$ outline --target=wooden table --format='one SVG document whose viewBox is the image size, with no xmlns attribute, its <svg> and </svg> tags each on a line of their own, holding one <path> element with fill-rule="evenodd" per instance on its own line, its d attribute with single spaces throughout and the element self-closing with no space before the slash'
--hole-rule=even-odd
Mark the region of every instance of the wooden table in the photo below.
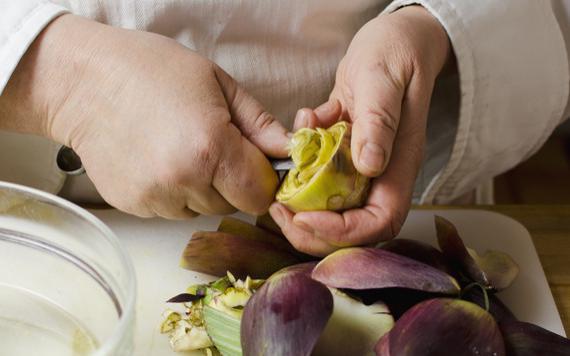
<svg viewBox="0 0 570 356">
<path fill-rule="evenodd" d="M 570 336 L 570 205 L 497 205 L 493 206 L 436 206 L 426 208 L 442 209 L 452 208 L 479 209 L 489 210 L 504 214 L 513 218 L 525 226 L 530 232 L 539 256 L 563 322 L 566 333 Z M 426 207 L 416 207 L 424 210 Z"/>
</svg>

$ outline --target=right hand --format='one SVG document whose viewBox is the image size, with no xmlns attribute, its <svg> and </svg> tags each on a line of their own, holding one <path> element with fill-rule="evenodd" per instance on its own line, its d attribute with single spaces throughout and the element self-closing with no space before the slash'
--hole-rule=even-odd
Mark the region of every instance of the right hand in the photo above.
<svg viewBox="0 0 570 356">
<path fill-rule="evenodd" d="M 273 200 L 279 179 L 265 156 L 286 157 L 287 131 L 226 73 L 214 63 L 168 38 L 149 33 L 114 28 L 71 15 L 64 15 L 48 26 L 27 53 L 7 88 L 8 96 L 20 98 L 20 105 L 28 105 L 41 123 L 40 133 L 73 148 L 81 158 L 87 173 L 104 199 L 116 208 L 143 217 L 185 218 L 200 214 L 228 214 L 236 209 L 253 214 L 264 214 Z"/>
</svg>

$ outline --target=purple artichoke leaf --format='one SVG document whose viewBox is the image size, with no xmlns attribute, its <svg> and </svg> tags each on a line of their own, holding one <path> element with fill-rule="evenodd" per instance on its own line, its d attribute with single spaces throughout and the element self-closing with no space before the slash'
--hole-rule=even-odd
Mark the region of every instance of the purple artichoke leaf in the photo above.
<svg viewBox="0 0 570 356">
<path fill-rule="evenodd" d="M 187 303 L 196 301 L 202 299 L 206 295 L 202 294 L 203 295 L 197 294 L 198 295 L 187 293 L 181 293 L 167 300 L 166 303 Z"/>
<path fill-rule="evenodd" d="M 404 256 L 433 267 L 449 274 L 454 275 L 454 270 L 447 261 L 442 252 L 430 245 L 421 241 L 402 238 L 397 238 L 387 242 L 381 246 L 382 249 Z"/>
<path fill-rule="evenodd" d="M 503 336 L 508 356 L 535 356 L 539 355 L 552 356 L 566 356 L 570 355 L 570 340 L 536 325 L 530 323 L 519 321 L 507 321 L 498 323 Z"/>
<path fill-rule="evenodd" d="M 406 257 L 382 249 L 374 248 L 355 247 L 342 249 L 331 254 L 317 264 L 312 274 L 313 279 L 317 280 L 330 287 L 345 289 L 368 289 L 391 288 L 404 288 L 429 292 L 454 295 L 459 293 L 459 285 L 453 277 L 433 267 Z"/>
<path fill-rule="evenodd" d="M 313 267 L 309 265 L 303 265 L 284 269 L 271 276 L 265 283 L 253 296 L 245 306 L 241 324 L 241 341 L 244 355 L 249 356 L 276 355 L 291 355 L 306 356 L 310 355 L 325 327 L 333 311 L 333 299 L 331 293 L 327 287 L 309 277 L 308 273 Z"/>
<path fill-rule="evenodd" d="M 246 238 L 236 235 L 220 232 L 199 232 L 194 233 L 183 253 L 180 263 L 181 267 L 187 269 L 220 277 L 225 276 L 227 271 L 231 271 L 237 278 L 244 279 L 248 276 L 258 279 L 265 279 L 282 268 L 302 262 L 300 258 L 289 252 L 269 242 Z"/>
<path fill-rule="evenodd" d="M 439 356 L 443 355 L 464 356 L 505 356 L 505 350 L 504 343 L 498 325 L 489 313 L 472 303 L 457 299 L 439 298 L 428 300 L 416 305 L 405 313 L 396 323 L 392 330 L 380 338 L 375 348 L 376 356 Z"/>
</svg>

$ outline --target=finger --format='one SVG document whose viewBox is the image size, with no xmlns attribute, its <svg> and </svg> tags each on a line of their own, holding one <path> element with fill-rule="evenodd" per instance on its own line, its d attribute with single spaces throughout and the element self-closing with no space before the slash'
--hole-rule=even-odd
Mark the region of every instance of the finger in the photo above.
<svg viewBox="0 0 570 356">
<path fill-rule="evenodd" d="M 274 157 L 286 157 L 288 153 L 286 148 L 289 140 L 288 132 L 274 116 L 266 111 L 261 104 L 244 90 L 224 71 L 219 66 L 216 70 L 216 75 L 227 102 L 231 116 L 232 122 L 236 125 L 243 135 L 267 155 Z"/>
<path fill-rule="evenodd" d="M 300 109 L 297 113 L 294 123 L 294 132 L 301 128 L 306 127 L 310 128 L 321 127 L 328 128 L 339 120 L 341 112 L 341 106 L 338 100 L 330 100 L 321 105 L 314 110 L 307 108 Z"/>
<path fill-rule="evenodd" d="M 271 205 L 269 212 L 274 220 L 279 226 L 284 234 L 292 245 L 298 250 L 305 253 L 316 256 L 325 256 L 337 250 L 338 248 L 316 238 L 309 233 L 301 229 L 293 224 L 293 220 L 294 214 L 278 202 Z"/>
<path fill-rule="evenodd" d="M 305 212 L 296 214 L 293 222 L 307 232 L 334 246 L 361 245 L 373 244 L 396 236 L 404 222 L 409 209 L 415 180 L 423 158 L 423 149 L 425 138 L 425 128 L 431 92 L 432 84 L 425 85 L 418 80 L 412 80 L 406 94 L 402 109 L 402 120 L 397 135 L 392 158 L 384 174 L 372 180 L 370 192 L 365 207 L 347 211 L 341 214 L 330 212 Z"/>
<path fill-rule="evenodd" d="M 235 212 L 236 209 L 225 199 L 220 194 L 213 186 L 208 186 L 201 189 L 185 189 L 185 195 L 184 193 L 186 207 L 202 215 L 227 215 Z"/>
<path fill-rule="evenodd" d="M 184 194 L 181 188 L 171 188 L 160 185 L 156 185 L 147 196 L 146 200 L 146 204 L 153 213 L 153 215 L 172 220 L 180 220 L 192 218 L 198 215 L 198 213 L 188 208 L 186 205 Z"/>
<path fill-rule="evenodd" d="M 169 169 L 156 168 L 156 174 L 153 181 L 146 184 L 142 194 L 138 200 L 140 206 L 146 206 L 156 215 L 170 219 L 186 219 L 199 214 L 208 215 L 228 214 L 234 212 L 235 208 L 221 196 L 219 192 L 213 187 L 210 179 L 213 169 L 203 168 L 197 169 L 193 166 L 186 166 L 187 162 L 172 161 L 165 164 Z"/>
<path fill-rule="evenodd" d="M 327 128 L 339 121 L 342 113 L 342 109 L 341 105 L 339 101 L 335 99 L 330 99 L 330 100 L 322 104 L 314 110 L 314 112 L 317 118 L 317 126 Z"/>
<path fill-rule="evenodd" d="M 398 129 L 405 86 L 394 80 L 391 75 L 378 69 L 377 73 L 366 73 L 357 78 L 352 89 L 354 96 L 352 139 L 351 148 L 355 165 L 359 172 L 370 177 L 375 177 L 382 173 L 390 160 L 393 145 Z"/>
<path fill-rule="evenodd" d="M 156 215 L 163 218 L 170 220 L 187 220 L 199 216 L 198 213 L 186 207 L 181 207 L 175 208 L 171 206 L 154 206 L 153 209 Z"/>
<path fill-rule="evenodd" d="M 294 121 L 293 130 L 296 131 L 302 128 L 313 128 L 317 126 L 318 119 L 313 110 L 309 108 L 303 108 L 298 110 Z"/>
<path fill-rule="evenodd" d="M 261 215 L 265 213 L 274 198 L 278 182 L 278 177 L 264 154 L 243 136 L 235 126 L 227 126 L 228 132 L 223 134 L 227 141 L 213 176 L 213 186 L 231 205 L 240 210 L 253 215 Z"/>
<path fill-rule="evenodd" d="M 304 231 L 321 240 L 337 248 L 352 246 L 376 244 L 381 241 L 388 240 L 394 237 L 399 231 L 404 220 L 402 217 L 390 215 L 388 211 L 384 211 L 380 206 L 371 205 L 361 209 L 355 209 L 340 213 L 328 211 L 306 212 L 296 214 L 293 220 L 294 224 Z"/>
</svg>

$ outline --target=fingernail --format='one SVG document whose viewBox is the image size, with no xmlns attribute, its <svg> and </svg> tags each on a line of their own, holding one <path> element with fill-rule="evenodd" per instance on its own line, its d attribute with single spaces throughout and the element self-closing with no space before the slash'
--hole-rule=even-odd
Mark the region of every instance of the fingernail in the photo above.
<svg viewBox="0 0 570 356">
<path fill-rule="evenodd" d="M 303 221 L 299 221 L 294 219 L 293 221 L 296 226 L 303 230 L 312 234 L 314 234 L 314 229 Z"/>
<path fill-rule="evenodd" d="M 303 109 L 302 109 L 298 111 L 296 121 L 295 119 L 297 128 L 301 128 L 306 127 L 309 125 L 309 118 L 305 110 Z"/>
<path fill-rule="evenodd" d="M 360 164 L 365 167 L 370 171 L 376 174 L 380 174 L 383 169 L 385 164 L 385 152 L 382 147 L 378 144 L 371 142 L 367 142 L 361 151 L 359 159 Z"/>
</svg>

